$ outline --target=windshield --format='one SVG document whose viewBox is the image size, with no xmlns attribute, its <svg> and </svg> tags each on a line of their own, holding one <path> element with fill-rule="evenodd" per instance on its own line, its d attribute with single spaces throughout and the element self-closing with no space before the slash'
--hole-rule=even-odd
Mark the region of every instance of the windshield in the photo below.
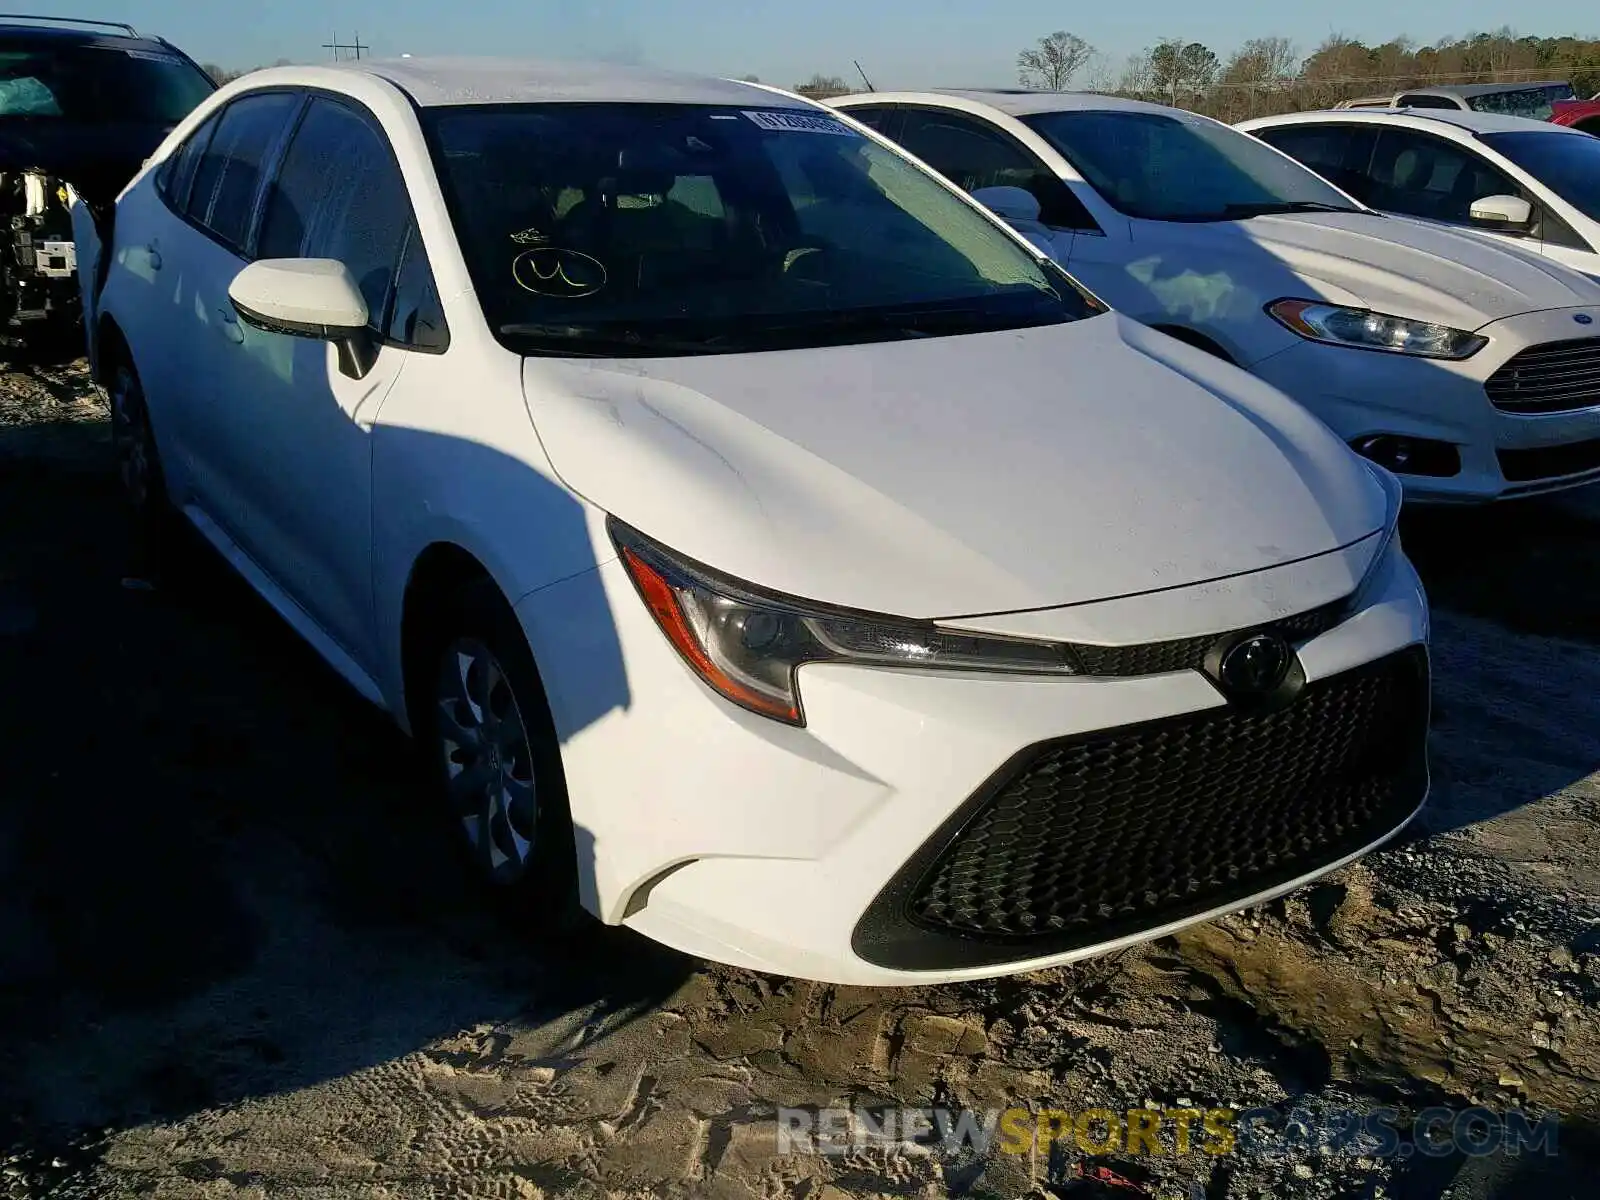
<svg viewBox="0 0 1600 1200">
<path fill-rule="evenodd" d="M 1358 211 L 1347 197 L 1306 168 L 1246 134 L 1215 123 L 1148 112 L 1078 111 L 1036 114 L 1022 119 L 1048 140 L 1109 203 L 1130 216 L 1152 220 L 1201 221 L 1233 220 L 1277 212 L 1310 211 Z"/>
<path fill-rule="evenodd" d="M 30 47 L 0 49 L 0 118 L 40 118 L 95 122 L 133 122 L 175 125 L 215 89 L 210 79 L 183 58 L 155 49 L 125 49 L 83 44 L 47 44 Z"/>
<path fill-rule="evenodd" d="M 1069 321 L 1101 309 L 1062 272 L 1021 248 L 997 225 L 905 159 L 860 135 L 831 114 L 811 109 L 752 110 L 688 105 L 562 103 L 428 110 L 428 136 L 467 261 L 487 317 L 505 344 L 524 353 L 623 355 L 699 354 L 981 331 Z"/>
<path fill-rule="evenodd" d="M 1528 131 L 1479 135 L 1482 142 L 1514 163 L 1591 219 L 1600 220 L 1600 139 L 1587 134 Z"/>
<path fill-rule="evenodd" d="M 1561 84 L 1495 92 L 1469 97 L 1467 102 L 1471 108 L 1478 111 L 1523 117 L 1543 121 L 1548 120 L 1553 114 L 1555 101 L 1576 98 L 1571 85 Z"/>
</svg>

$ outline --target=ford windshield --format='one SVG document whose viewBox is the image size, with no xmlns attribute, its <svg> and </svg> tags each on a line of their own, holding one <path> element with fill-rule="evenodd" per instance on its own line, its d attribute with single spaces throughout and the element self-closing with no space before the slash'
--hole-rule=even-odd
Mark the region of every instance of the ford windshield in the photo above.
<svg viewBox="0 0 1600 1200">
<path fill-rule="evenodd" d="M 1022 118 L 1055 147 L 1108 202 L 1128 216 L 1153 220 L 1207 222 L 1237 220 L 1278 213 L 1358 211 L 1347 197 L 1306 168 L 1249 135 L 1213 122 L 1144 111 L 1090 111 L 1053 111 Z"/>
</svg>

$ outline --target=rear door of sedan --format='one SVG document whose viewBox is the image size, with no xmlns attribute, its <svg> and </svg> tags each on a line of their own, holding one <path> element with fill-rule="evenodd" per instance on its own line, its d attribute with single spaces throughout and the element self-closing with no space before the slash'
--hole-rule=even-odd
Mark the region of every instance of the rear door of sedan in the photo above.
<svg viewBox="0 0 1600 1200">
<path fill-rule="evenodd" d="M 153 414 L 158 431 L 164 418 L 170 428 L 191 493 L 184 497 L 230 534 L 236 529 L 243 503 L 237 475 L 227 467 L 231 447 L 241 436 L 238 385 L 230 370 L 231 352 L 245 337 L 227 294 L 230 283 L 249 260 L 249 242 L 264 180 L 304 99 L 294 90 L 274 89 L 248 92 L 229 103 L 192 141 L 175 158 L 175 184 L 186 183 L 167 200 L 175 219 L 129 247 L 130 256 L 144 259 L 161 304 L 149 340 L 153 352 L 137 354 L 139 370 L 160 372 L 161 388 Z"/>
</svg>

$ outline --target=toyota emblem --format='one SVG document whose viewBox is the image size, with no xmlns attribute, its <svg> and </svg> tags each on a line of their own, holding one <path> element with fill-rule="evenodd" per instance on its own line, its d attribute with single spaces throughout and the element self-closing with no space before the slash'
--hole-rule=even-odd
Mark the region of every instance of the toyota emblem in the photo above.
<svg viewBox="0 0 1600 1200">
<path fill-rule="evenodd" d="M 1263 696 L 1277 689 L 1284 681 L 1293 660 L 1292 649 L 1284 639 L 1271 633 L 1256 633 L 1239 641 L 1224 652 L 1217 667 L 1218 680 L 1228 692 L 1251 696 Z"/>
</svg>

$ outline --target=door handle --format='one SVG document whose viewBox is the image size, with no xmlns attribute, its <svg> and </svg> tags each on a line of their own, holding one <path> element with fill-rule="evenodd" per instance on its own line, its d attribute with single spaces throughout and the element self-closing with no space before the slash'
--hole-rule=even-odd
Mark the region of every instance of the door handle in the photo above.
<svg viewBox="0 0 1600 1200">
<path fill-rule="evenodd" d="M 155 244 L 150 244 L 145 249 L 148 265 L 152 271 L 160 271 L 162 267 L 162 258 L 158 248 Z"/>
<path fill-rule="evenodd" d="M 244 334 L 232 309 L 220 306 L 217 311 L 220 319 L 220 330 L 224 338 L 232 344 L 242 344 L 244 340 Z"/>
</svg>

